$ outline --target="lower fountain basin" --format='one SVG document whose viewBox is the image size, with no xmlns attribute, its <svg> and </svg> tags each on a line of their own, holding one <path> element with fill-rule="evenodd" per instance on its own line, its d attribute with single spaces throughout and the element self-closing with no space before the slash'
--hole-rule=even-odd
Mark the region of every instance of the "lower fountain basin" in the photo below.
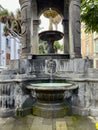
<svg viewBox="0 0 98 130">
<path fill-rule="evenodd" d="M 33 115 L 40 116 L 46 118 L 54 118 L 52 117 L 57 118 L 64 117 L 66 114 L 66 107 L 64 101 L 65 91 L 69 91 L 77 88 L 77 86 L 69 83 L 38 83 L 36 84 L 31 84 L 27 86 L 27 88 L 36 93 L 36 100 L 37 100 L 33 107 Z"/>
<path fill-rule="evenodd" d="M 66 83 L 38 83 L 36 84 L 29 84 L 31 85 L 27 87 L 28 89 L 39 90 L 57 90 L 55 91 L 60 90 L 65 90 L 63 91 L 67 90 L 74 89 L 77 87 L 72 85 L 74 84 Z"/>
</svg>

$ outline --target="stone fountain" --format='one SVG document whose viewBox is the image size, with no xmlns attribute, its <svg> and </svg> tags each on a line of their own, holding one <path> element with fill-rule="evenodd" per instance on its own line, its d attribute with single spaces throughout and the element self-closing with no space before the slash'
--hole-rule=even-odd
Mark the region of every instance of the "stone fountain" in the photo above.
<svg viewBox="0 0 98 130">
<path fill-rule="evenodd" d="M 22 46 L 22 55 L 20 59 L 11 61 L 9 66 L 7 70 L 3 70 L 0 74 L 0 115 L 2 122 L 0 120 L 0 130 L 12 130 L 16 129 L 15 126 L 20 129 L 29 130 L 27 129 L 34 130 L 38 130 L 42 129 L 44 130 L 48 129 L 50 130 L 67 129 L 66 122 L 67 121 L 69 129 L 77 127 L 75 125 L 66 120 L 70 118 L 63 117 L 66 113 L 64 108 L 65 104 L 69 104 L 70 109 L 72 114 L 77 114 L 83 116 L 91 116 L 98 117 L 98 70 L 93 68 L 92 60 L 88 59 L 89 58 L 82 59 L 81 56 L 80 28 L 80 8 L 81 0 L 50 0 L 46 2 L 45 0 L 19 0 L 20 5 L 21 9 L 22 21 L 22 36 L 21 40 Z M 54 35 L 55 31 L 52 32 L 54 36 L 51 36 L 50 35 L 50 32 L 47 31 L 48 37 L 45 36 L 43 40 L 47 40 L 51 43 L 49 43 L 49 54 L 45 55 L 38 55 L 38 35 L 39 17 L 43 11 L 50 8 L 56 10 L 62 17 L 63 33 L 57 32 L 56 30 L 57 35 Z M 54 54 L 53 41 L 58 40 L 62 38 L 63 35 L 64 41 L 64 54 Z M 85 128 L 83 126 L 81 127 L 81 120 L 78 128 L 86 129 L 87 124 L 84 123 Z M 65 99 L 64 97 L 66 91 L 70 93 Z M 19 121 L 16 117 L 18 116 L 25 116 L 25 118 L 19 118 Z M 60 81 L 55 87 L 54 82 L 59 80 Z M 49 85 L 47 84 L 38 84 L 38 82 L 49 83 Z M 42 32 L 40 38 L 42 38 L 44 32 Z M 53 82 L 52 86 L 49 82 L 51 80 Z M 52 41 L 48 39 L 49 36 L 51 37 Z M 5 129 L 4 124 L 8 125 Z M 7 119 L 11 121 L 5 122 Z M 16 125 L 20 123 L 20 121 L 22 125 Z M 90 127 L 89 130 L 95 128 Z M 62 84 L 66 82 L 69 84 Z M 49 114 L 50 116 L 49 120 L 48 118 Z M 61 37 L 58 39 L 59 35 Z M 91 126 L 91 121 L 89 125 Z M 27 126 L 23 125 L 27 124 Z M 32 114 L 32 116 L 29 115 Z"/>
<path fill-rule="evenodd" d="M 55 10 L 53 10 L 50 8 L 44 12 L 44 16 L 49 19 L 49 24 L 50 22 L 49 29 L 50 30 L 39 33 L 39 39 L 44 40 L 42 41 L 47 41 L 48 47 L 48 54 L 51 53 L 55 53 L 54 42 L 62 39 L 64 35 L 62 32 L 55 30 L 53 30 L 52 21 L 52 19 L 56 17 L 58 14 Z"/>
<path fill-rule="evenodd" d="M 62 83 L 58 82 L 54 83 L 54 79 L 53 78 L 56 72 L 56 68 L 55 70 L 56 65 L 55 61 L 52 59 L 50 59 L 50 61 L 49 59 L 47 63 L 46 61 L 46 74 L 50 75 L 49 76 L 49 82 L 39 83 L 29 83 L 31 84 L 27 85 L 27 89 L 31 90 L 32 92 L 36 94 L 36 101 L 33 106 L 34 106 L 33 109 L 33 115 L 40 116 L 38 117 L 51 118 L 60 118 L 65 116 L 68 112 L 68 107 L 65 105 L 64 100 L 64 99 L 66 96 L 65 92 L 69 92 L 68 91 L 72 92 L 72 90 L 74 90 L 78 88 L 78 86 L 74 84 L 70 83 L 64 83 L 64 82 Z M 51 37 L 49 38 L 50 40 L 51 38 Z M 50 35 L 52 36 L 52 34 Z M 67 107 L 67 111 L 66 109 Z"/>
</svg>

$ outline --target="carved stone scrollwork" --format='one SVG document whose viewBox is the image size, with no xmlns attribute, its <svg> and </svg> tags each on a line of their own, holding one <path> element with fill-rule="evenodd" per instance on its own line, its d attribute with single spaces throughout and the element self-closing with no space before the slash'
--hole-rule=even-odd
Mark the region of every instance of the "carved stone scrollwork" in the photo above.
<svg viewBox="0 0 98 130">
<path fill-rule="evenodd" d="M 30 16 L 31 18 L 30 13 L 30 8 L 31 4 L 30 6 L 30 1 L 26 0 L 20 0 L 19 3 L 20 1 L 21 9 L 21 29 L 22 35 L 21 33 L 22 38 L 21 36 L 22 49 L 22 53 L 27 53 L 29 49 L 28 47 L 30 47 L 30 18 L 31 20 Z"/>
<path fill-rule="evenodd" d="M 56 71 L 56 62 L 52 59 L 51 59 L 47 61 L 47 72 L 50 73 L 55 73 Z"/>
</svg>

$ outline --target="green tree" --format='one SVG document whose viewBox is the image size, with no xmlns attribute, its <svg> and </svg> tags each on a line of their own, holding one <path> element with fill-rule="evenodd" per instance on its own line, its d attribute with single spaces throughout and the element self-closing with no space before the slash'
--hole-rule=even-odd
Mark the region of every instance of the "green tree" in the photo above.
<svg viewBox="0 0 98 130">
<path fill-rule="evenodd" d="M 40 40 L 39 41 L 39 54 L 46 54 L 47 52 L 47 42 Z"/>
<path fill-rule="evenodd" d="M 47 42 L 40 40 L 39 43 L 39 53 L 42 54 L 46 54 L 48 51 L 48 46 Z M 58 53 L 58 50 L 63 51 L 64 49 L 63 45 L 59 42 L 57 41 L 55 41 L 54 44 L 55 53 Z"/>
<path fill-rule="evenodd" d="M 59 41 L 55 41 L 54 43 L 55 53 L 58 53 L 58 50 L 63 51 L 64 48 L 62 44 L 61 45 Z"/>
<path fill-rule="evenodd" d="M 5 24 L 4 29 L 4 35 L 7 36 L 10 34 L 14 36 L 15 36 L 19 37 L 21 34 L 21 11 L 19 9 L 16 11 L 16 15 L 15 15 L 11 12 L 7 11 L 9 10 L 3 9 L 5 10 L 1 10 L 0 13 L 0 22 Z"/>
<path fill-rule="evenodd" d="M 98 32 L 98 0 L 82 0 L 81 9 L 81 21 L 84 22 L 86 26 L 86 30 L 84 31 L 88 32 L 92 31 L 93 33 L 94 31 Z"/>
</svg>

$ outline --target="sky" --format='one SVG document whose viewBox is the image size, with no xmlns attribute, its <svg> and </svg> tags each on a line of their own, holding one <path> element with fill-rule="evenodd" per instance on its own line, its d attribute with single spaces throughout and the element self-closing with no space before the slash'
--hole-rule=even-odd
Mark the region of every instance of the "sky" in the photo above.
<svg viewBox="0 0 98 130">
<path fill-rule="evenodd" d="M 10 11 L 15 12 L 19 7 L 20 9 L 19 0 L 0 0 L 0 5 L 4 6 L 2 7 L 9 10 Z"/>
</svg>

